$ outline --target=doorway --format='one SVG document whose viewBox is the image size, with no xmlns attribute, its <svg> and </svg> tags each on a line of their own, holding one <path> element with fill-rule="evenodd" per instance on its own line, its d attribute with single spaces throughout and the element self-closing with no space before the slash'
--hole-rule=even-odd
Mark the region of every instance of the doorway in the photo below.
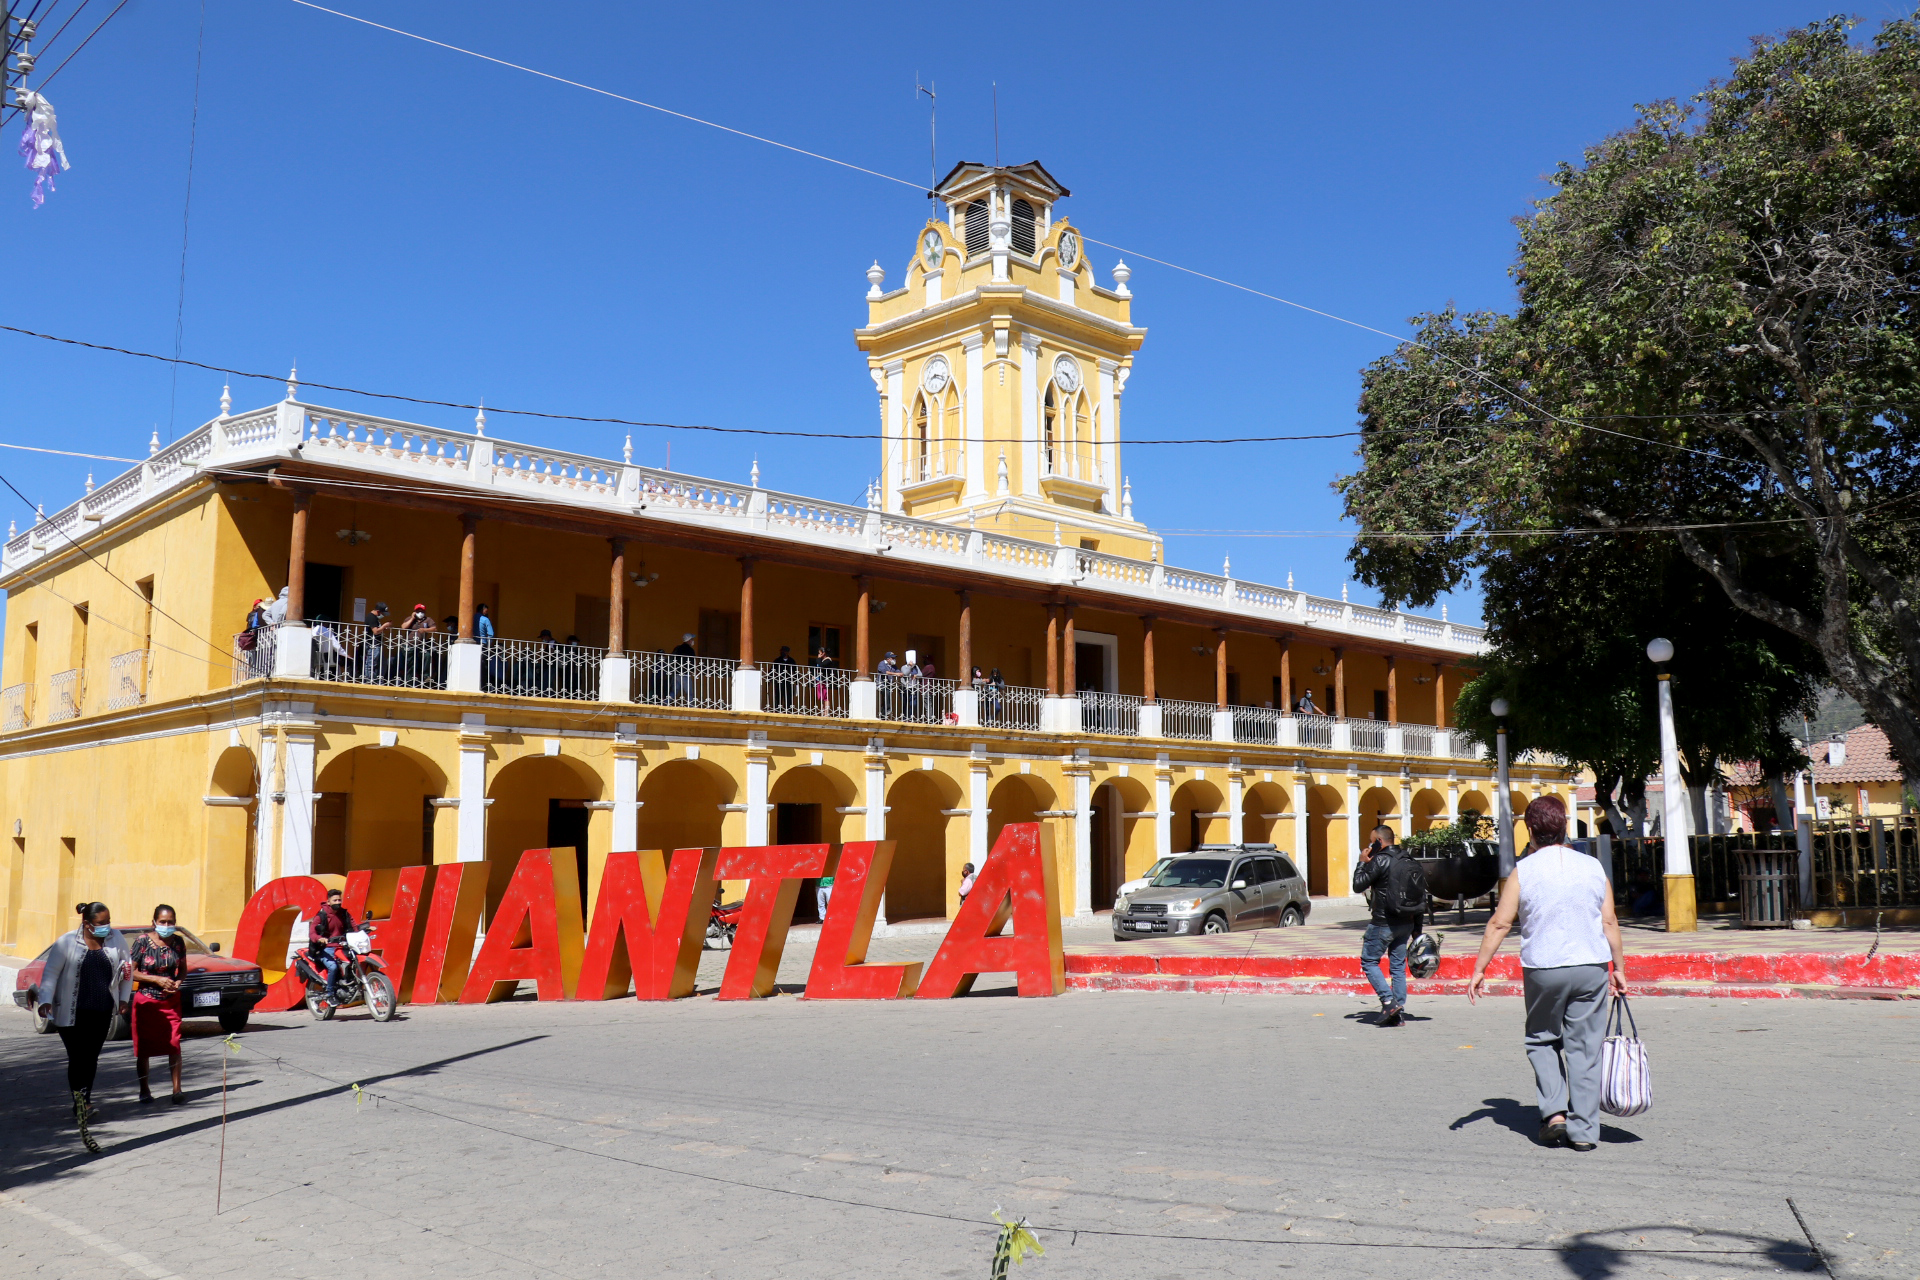
<svg viewBox="0 0 1920 1280">
<path fill-rule="evenodd" d="M 775 844 L 819 844 L 821 828 L 821 806 L 816 803 L 775 803 Z M 817 897 L 818 879 L 803 880 L 793 917 L 793 923 L 817 923 L 821 920 Z"/>
<path fill-rule="evenodd" d="M 342 621 L 341 607 L 345 594 L 347 568 L 341 566 L 309 562 L 305 565 L 305 615 L 308 620 L 323 618 L 330 621 Z"/>
<path fill-rule="evenodd" d="M 1119 886 L 1125 879 L 1122 866 L 1124 852 L 1120 838 L 1121 832 L 1120 801 L 1115 787 L 1103 785 L 1094 792 L 1091 817 L 1091 906 L 1096 912 L 1113 907 Z"/>
<path fill-rule="evenodd" d="M 589 882 L 588 869 L 588 828 L 589 812 L 584 801 L 575 799 L 549 798 L 546 840 L 548 849 L 572 848 L 575 852 L 583 925 L 587 916 L 586 888 Z"/>
<path fill-rule="evenodd" d="M 1116 692 L 1118 688 L 1118 637 L 1111 634 L 1076 630 L 1074 659 L 1076 691 Z"/>
</svg>

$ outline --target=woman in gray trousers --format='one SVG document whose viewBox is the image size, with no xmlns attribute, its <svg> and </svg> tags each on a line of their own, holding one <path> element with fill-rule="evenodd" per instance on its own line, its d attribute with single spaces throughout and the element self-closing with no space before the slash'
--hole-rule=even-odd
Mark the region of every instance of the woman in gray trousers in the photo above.
<svg viewBox="0 0 1920 1280">
<path fill-rule="evenodd" d="M 1602 1049 L 1611 994 L 1625 995 L 1622 941 L 1609 882 L 1597 859 L 1564 845 L 1568 813 L 1558 796 L 1536 798 L 1524 812 L 1532 847 L 1505 881 L 1496 910 L 1487 925 L 1467 993 L 1473 1002 L 1485 987 L 1487 966 L 1517 919 L 1520 930 L 1526 1016 L 1526 1049 L 1536 1077 L 1542 1144 L 1591 1152 L 1598 1139 Z"/>
</svg>

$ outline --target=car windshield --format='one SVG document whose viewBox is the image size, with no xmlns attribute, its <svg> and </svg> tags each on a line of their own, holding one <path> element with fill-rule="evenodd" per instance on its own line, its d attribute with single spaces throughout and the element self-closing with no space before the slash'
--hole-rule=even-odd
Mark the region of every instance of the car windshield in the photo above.
<svg viewBox="0 0 1920 1280">
<path fill-rule="evenodd" d="M 1224 884 L 1229 864 L 1226 860 L 1186 858 L 1173 860 L 1153 879 L 1151 888 L 1218 888 Z"/>
<path fill-rule="evenodd" d="M 196 937 L 183 927 L 176 929 L 176 936 L 183 939 L 187 955 L 209 955 L 213 953 Z M 127 936 L 130 944 L 135 935 L 152 932 L 151 926 L 137 926 L 121 929 L 122 934 Z"/>
</svg>

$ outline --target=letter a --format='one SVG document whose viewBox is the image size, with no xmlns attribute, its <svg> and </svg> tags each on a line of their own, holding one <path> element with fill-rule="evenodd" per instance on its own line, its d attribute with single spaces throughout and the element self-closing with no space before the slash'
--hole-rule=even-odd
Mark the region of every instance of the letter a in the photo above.
<svg viewBox="0 0 1920 1280">
<path fill-rule="evenodd" d="M 1005 825 L 919 985 L 916 998 L 944 998 L 968 992 L 979 973 L 1015 972 L 1020 996 L 1059 995 L 1065 990 L 1057 873 L 1050 831 L 1041 823 Z M 1011 916 L 1014 931 L 1010 937 L 996 936 Z"/>
<path fill-rule="evenodd" d="M 610 853 L 604 867 L 575 994 L 576 999 L 617 999 L 625 994 L 630 980 L 638 1000 L 667 1000 L 692 995 L 715 886 L 716 847 L 676 849 L 669 864 L 661 850 Z"/>
<path fill-rule="evenodd" d="M 887 999 L 911 997 L 916 990 L 922 967 L 921 962 L 891 965 L 866 965 L 865 958 L 896 845 L 892 840 L 849 843 L 843 846 L 835 869 L 833 890 L 817 944 L 804 998 Z"/>
<path fill-rule="evenodd" d="M 494 1002 L 509 997 L 520 979 L 535 980 L 539 1000 L 564 1000 L 574 988 L 581 966 L 583 941 L 581 901 L 576 858 L 573 849 L 523 851 L 459 997 L 462 1003 Z"/>
</svg>

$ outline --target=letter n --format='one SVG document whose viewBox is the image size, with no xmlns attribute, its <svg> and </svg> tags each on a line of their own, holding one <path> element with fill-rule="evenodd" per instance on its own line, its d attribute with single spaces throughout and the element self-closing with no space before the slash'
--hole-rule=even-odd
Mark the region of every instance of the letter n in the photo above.
<svg viewBox="0 0 1920 1280">
<path fill-rule="evenodd" d="M 979 973 L 1015 972 L 1021 996 L 1059 995 L 1065 988 L 1057 871 L 1050 831 L 1041 823 L 1005 825 L 919 985 L 917 998 L 944 998 L 968 992 Z M 997 936 L 1010 916 L 1014 925 L 1011 937 Z"/>
<path fill-rule="evenodd" d="M 893 840 L 848 843 L 842 847 L 836 866 L 827 915 L 821 929 L 805 994 L 807 999 L 890 999 L 912 997 L 918 985 L 922 962 L 892 965 L 866 965 L 865 958 L 896 845 Z"/>
<path fill-rule="evenodd" d="M 630 980 L 638 1000 L 667 1000 L 692 995 L 715 886 L 716 848 L 690 848 L 674 851 L 670 864 L 661 850 L 609 853 L 605 863 L 575 993 L 576 999 L 615 999 L 625 995 Z"/>
<path fill-rule="evenodd" d="M 538 999 L 563 1001 L 575 987 L 581 966 L 583 944 L 582 911 L 576 852 L 571 849 L 524 850 L 499 904 L 459 997 L 462 1003 L 490 1003 L 508 998 L 520 980 L 535 980 Z"/>
</svg>

